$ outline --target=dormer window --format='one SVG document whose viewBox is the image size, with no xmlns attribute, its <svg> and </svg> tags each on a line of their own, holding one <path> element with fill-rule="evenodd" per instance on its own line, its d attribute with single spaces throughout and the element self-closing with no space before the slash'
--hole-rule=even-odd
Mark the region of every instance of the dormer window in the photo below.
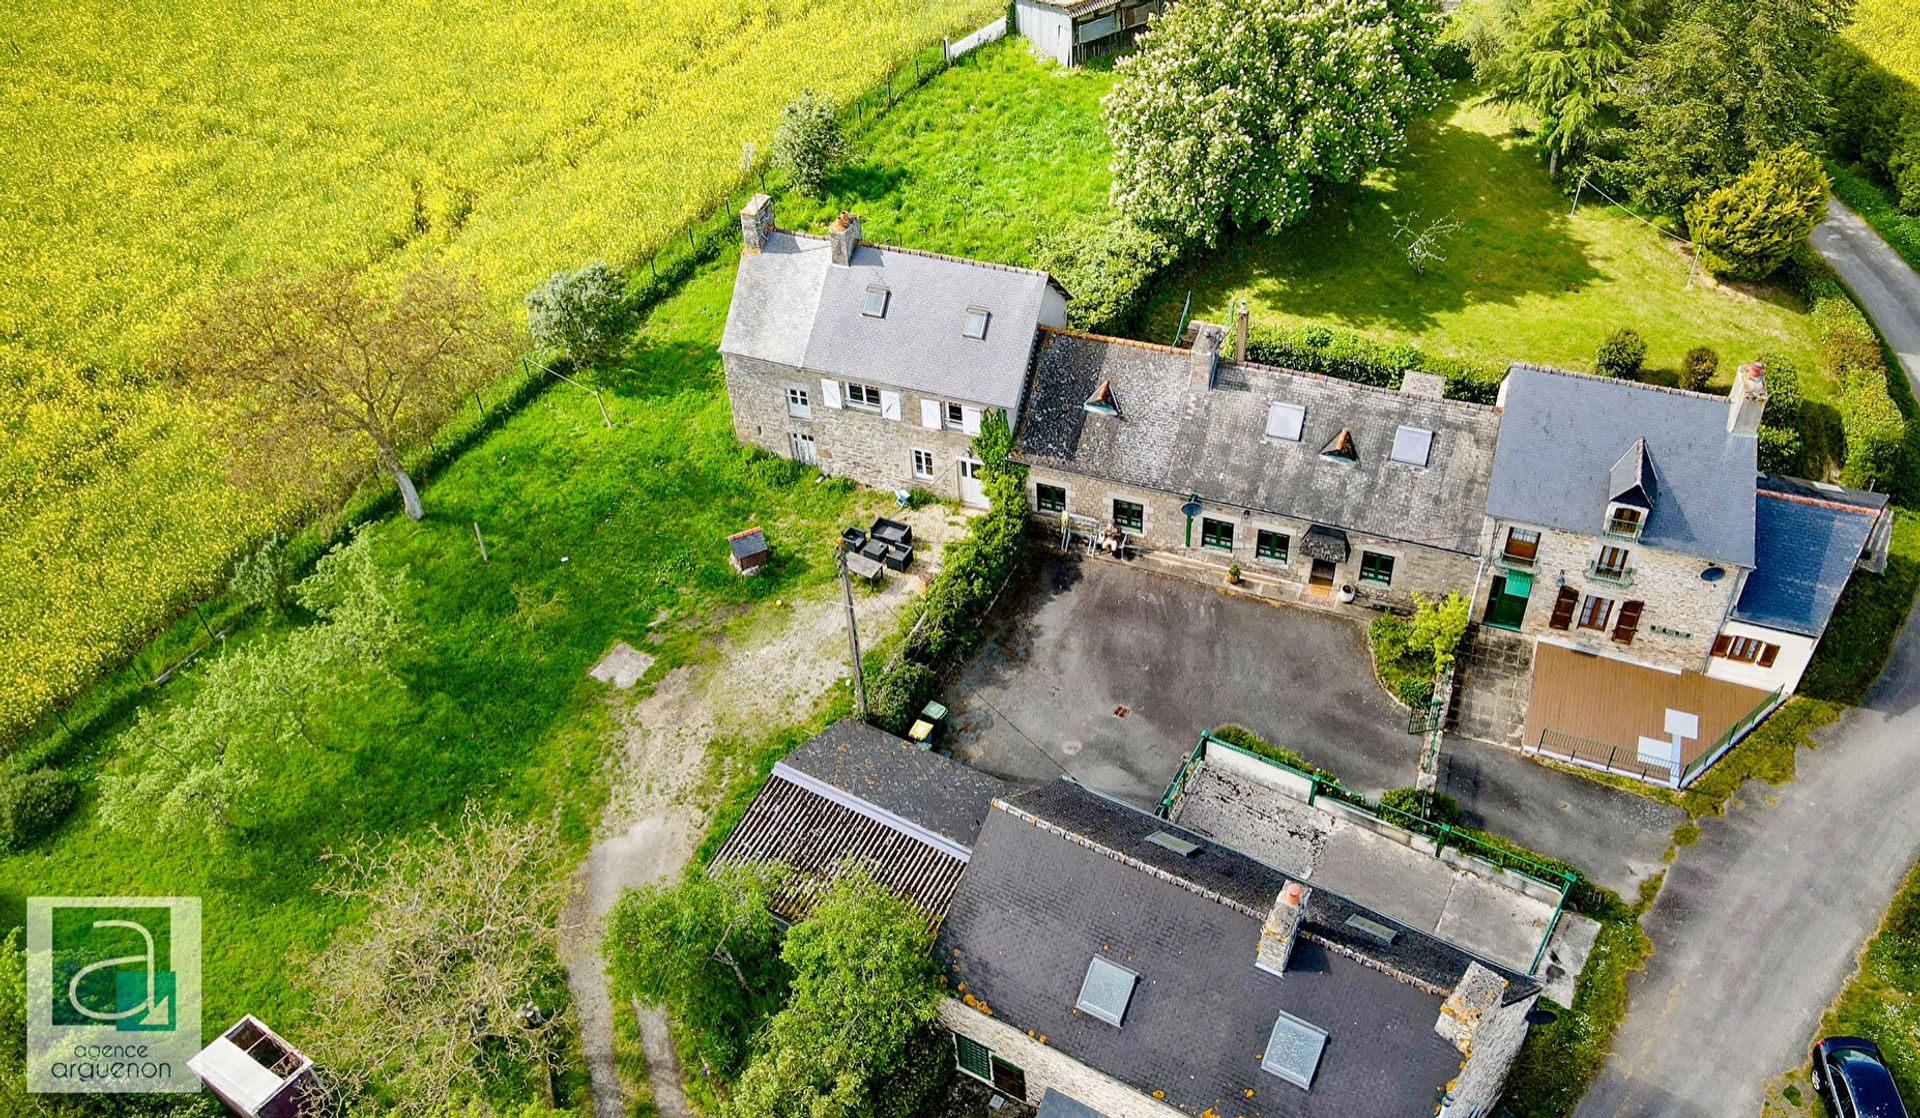
<svg viewBox="0 0 1920 1118">
<path fill-rule="evenodd" d="M 1609 506 L 1607 518 L 1606 530 L 1608 534 L 1636 540 L 1644 528 L 1647 510 L 1630 505 L 1615 503 Z"/>
<path fill-rule="evenodd" d="M 867 287 L 862 312 L 866 317 L 884 318 L 889 299 L 889 290 L 883 285 L 875 284 Z"/>
<path fill-rule="evenodd" d="M 963 336 L 970 339 L 984 339 L 987 329 L 989 317 L 989 313 L 986 309 L 978 307 L 970 307 L 966 310 L 963 322 Z"/>
<path fill-rule="evenodd" d="M 1320 453 L 1322 457 L 1331 460 L 1349 462 L 1357 462 L 1358 456 L 1353 436 L 1348 428 L 1342 428 L 1334 438 L 1327 443 Z"/>
</svg>

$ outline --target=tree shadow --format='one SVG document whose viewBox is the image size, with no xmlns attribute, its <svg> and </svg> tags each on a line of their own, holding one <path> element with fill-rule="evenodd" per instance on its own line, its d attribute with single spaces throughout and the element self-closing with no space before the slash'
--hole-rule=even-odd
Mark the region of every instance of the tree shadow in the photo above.
<svg viewBox="0 0 1920 1118">
<path fill-rule="evenodd" d="M 717 345 L 655 338 L 643 334 L 632 337 L 624 353 L 588 371 L 585 379 L 595 387 L 621 398 L 638 400 L 668 397 L 690 390 L 711 390 L 718 386 L 722 376 Z"/>
</svg>

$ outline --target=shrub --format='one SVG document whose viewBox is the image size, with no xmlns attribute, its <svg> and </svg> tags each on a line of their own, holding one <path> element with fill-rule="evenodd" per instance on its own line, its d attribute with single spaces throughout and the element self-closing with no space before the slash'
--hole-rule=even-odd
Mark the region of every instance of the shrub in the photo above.
<svg viewBox="0 0 1920 1118">
<path fill-rule="evenodd" d="M 1596 355 L 1596 371 L 1601 375 L 1622 379 L 1636 378 L 1642 369 L 1647 351 L 1645 339 L 1631 328 L 1624 327 L 1615 330 L 1603 341 Z"/>
<path fill-rule="evenodd" d="M 1697 346 L 1688 350 L 1683 358 L 1679 372 L 1679 386 L 1690 391 L 1703 391 L 1718 371 L 1719 357 L 1716 351 L 1706 346 Z"/>
<path fill-rule="evenodd" d="M 1802 402 L 1798 370 L 1790 360 L 1769 354 L 1762 360 L 1768 392 L 1768 397 L 1758 437 L 1759 468 L 1765 472 L 1795 474 L 1800 473 L 1803 438 L 1801 430 Z"/>
<path fill-rule="evenodd" d="M 1333 774 L 1311 763 L 1292 751 L 1269 742 L 1246 728 L 1231 724 L 1218 727 L 1209 735 L 1217 740 L 1237 747 L 1259 756 L 1272 760 L 1309 774 L 1334 779 Z"/>
<path fill-rule="evenodd" d="M 1250 331 L 1248 355 L 1255 362 L 1334 377 L 1379 387 L 1398 387 L 1405 372 L 1416 369 L 1443 376 L 1447 380 L 1446 394 L 1449 398 L 1484 404 L 1494 403 L 1506 367 L 1429 355 L 1407 344 L 1385 344 L 1365 336 L 1316 327 L 1285 327 L 1257 326 Z"/>
<path fill-rule="evenodd" d="M 807 89 L 785 106 L 774 135 L 770 156 L 773 165 L 786 171 L 794 188 L 807 195 L 818 196 L 827 178 L 845 157 L 848 149 L 840 120 L 838 107 L 832 99 Z"/>
<path fill-rule="evenodd" d="M 604 359 L 611 353 L 620 336 L 624 317 L 624 285 L 618 273 L 605 263 L 592 262 L 574 271 L 558 270 L 525 297 L 530 335 L 537 346 L 561 353 L 576 364 L 587 364 Z"/>
<path fill-rule="evenodd" d="M 1446 793 L 1435 791 L 1430 794 L 1424 815 L 1422 811 L 1422 794 L 1419 789 L 1412 787 L 1390 789 L 1381 795 L 1379 801 L 1381 806 L 1394 809 L 1419 818 L 1423 817 L 1432 823 L 1458 827 L 1464 820 L 1464 815 L 1457 800 Z"/>
<path fill-rule="evenodd" d="M 1758 155 L 1733 182 L 1696 198 L 1685 207 L 1685 218 L 1703 264 L 1716 275 L 1736 280 L 1759 280 L 1777 270 L 1805 240 L 1824 215 L 1830 185 L 1817 157 L 1803 149 L 1793 148 Z"/>
<path fill-rule="evenodd" d="M 229 580 L 230 589 L 251 605 L 277 611 L 284 607 L 292 584 L 295 565 L 282 534 L 275 532 L 254 552 L 236 561 Z"/>
<path fill-rule="evenodd" d="M 1883 490 L 1902 473 L 1907 456 L 1908 434 L 1905 420 L 1887 389 L 1884 372 L 1860 371 L 1844 380 L 1839 406 L 1845 439 L 1845 455 L 1841 481 L 1854 488 Z"/>
<path fill-rule="evenodd" d="M 1431 658 L 1432 671 L 1435 676 L 1449 667 L 1470 620 L 1470 602 L 1457 591 L 1450 591 L 1443 599 L 1428 600 L 1416 592 L 1413 596 L 1416 607 L 1414 615 L 1407 627 L 1407 651 Z"/>
<path fill-rule="evenodd" d="M 19 851 L 51 833 L 77 805 L 80 789 L 78 780 L 63 771 L 41 767 L 24 774 L 0 773 L 0 834 L 0 851 Z"/>
<path fill-rule="evenodd" d="M 1841 481 L 1852 487 L 1885 491 L 1908 486 L 1909 444 L 1905 419 L 1891 395 L 1887 369 L 1877 334 L 1825 263 L 1807 246 L 1796 251 L 1789 277 L 1811 309 L 1811 316 L 1822 335 L 1824 364 L 1841 387 L 1838 403 L 1845 449 Z"/>
<path fill-rule="evenodd" d="M 1053 275 L 1073 296 L 1069 306 L 1069 321 L 1074 328 L 1097 332 L 1113 332 L 1125 326 L 1138 311 L 1151 279 L 1176 256 L 1172 241 L 1125 220 L 1086 216 L 1043 234 L 1034 246 L 1038 266 Z"/>
<path fill-rule="evenodd" d="M 1411 708 L 1425 707 L 1432 702 L 1434 691 L 1434 680 L 1417 675 L 1408 675 L 1397 680 L 1394 685 L 1394 693 L 1399 700 Z"/>
<path fill-rule="evenodd" d="M 934 694 L 938 683 L 936 673 L 930 668 L 902 656 L 893 659 L 872 682 L 867 694 L 868 722 L 890 733 L 904 735 L 918 716 L 918 712 Z"/>
</svg>

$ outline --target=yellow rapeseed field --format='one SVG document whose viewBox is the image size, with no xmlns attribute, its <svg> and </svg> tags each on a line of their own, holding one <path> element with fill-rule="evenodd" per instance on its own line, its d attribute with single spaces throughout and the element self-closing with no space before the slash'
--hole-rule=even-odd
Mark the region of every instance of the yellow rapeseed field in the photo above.
<svg viewBox="0 0 1920 1118">
<path fill-rule="evenodd" d="M 1847 30 L 1846 35 L 1887 69 L 1920 86 L 1920 22 L 1914 18 L 1913 0 L 1858 0 L 1855 10 L 1855 21 Z"/>
<path fill-rule="evenodd" d="M 781 105 L 806 85 L 846 98 L 876 82 L 915 49 L 993 16 L 999 0 L 422 0 L 160 0 L 17 0 L 0 35 L 0 382 L 0 744 L 130 649 L 188 596 L 214 586 L 229 555 L 276 516 L 223 484 L 218 453 L 195 430 L 195 403 L 152 375 L 149 359 L 193 301 L 270 263 L 363 266 L 387 276 L 437 253 L 478 274 L 502 314 L 518 318 L 518 297 L 551 270 L 597 258 L 632 263 L 725 191 L 750 140 L 763 152 Z"/>
</svg>

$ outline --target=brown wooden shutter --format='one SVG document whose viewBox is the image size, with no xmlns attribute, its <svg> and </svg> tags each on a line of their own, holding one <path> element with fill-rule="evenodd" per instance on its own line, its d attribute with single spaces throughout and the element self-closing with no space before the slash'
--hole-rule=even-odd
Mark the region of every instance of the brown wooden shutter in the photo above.
<svg viewBox="0 0 1920 1118">
<path fill-rule="evenodd" d="M 1551 629 L 1566 630 L 1570 628 L 1579 597 L 1578 593 L 1574 588 L 1562 586 L 1559 591 L 1549 623 Z"/>
<path fill-rule="evenodd" d="M 1616 625 L 1612 634 L 1612 640 L 1625 645 L 1633 642 L 1644 604 L 1641 600 L 1630 600 L 1623 603 L 1617 616 Z"/>
<path fill-rule="evenodd" d="M 1757 661 L 1758 666 L 1764 668 L 1771 667 L 1775 662 L 1779 649 L 1778 645 L 1770 643 L 1764 643 L 1761 648 Z"/>
<path fill-rule="evenodd" d="M 1731 649 L 1732 639 L 1729 635 L 1720 635 L 1715 639 L 1711 655 L 1718 657 L 1725 657 Z"/>
</svg>

